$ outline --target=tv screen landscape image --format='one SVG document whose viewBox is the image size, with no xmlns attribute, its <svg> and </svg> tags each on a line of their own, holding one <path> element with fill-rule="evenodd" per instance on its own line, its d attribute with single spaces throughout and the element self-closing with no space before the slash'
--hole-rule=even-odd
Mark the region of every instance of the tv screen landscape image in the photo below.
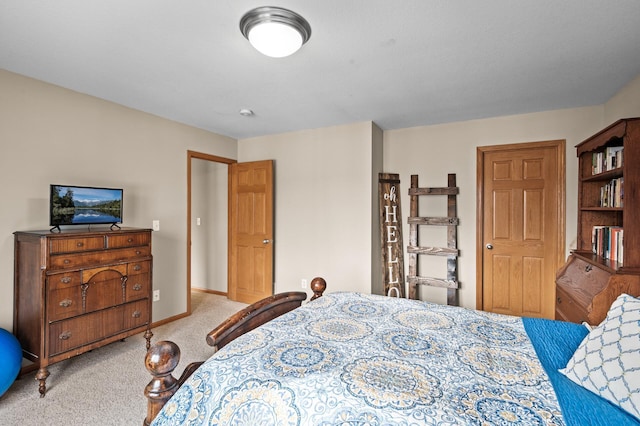
<svg viewBox="0 0 640 426">
<path fill-rule="evenodd" d="M 122 223 L 123 189 L 60 185 L 50 185 L 50 226 L 68 225 L 115 224 Z"/>
</svg>

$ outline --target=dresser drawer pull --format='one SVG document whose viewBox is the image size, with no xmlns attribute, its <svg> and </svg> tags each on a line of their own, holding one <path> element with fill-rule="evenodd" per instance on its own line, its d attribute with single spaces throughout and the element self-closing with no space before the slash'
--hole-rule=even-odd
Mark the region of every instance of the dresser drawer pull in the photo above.
<svg viewBox="0 0 640 426">
<path fill-rule="evenodd" d="M 587 264 L 585 267 L 585 272 L 590 272 L 592 269 L 593 268 L 591 264 Z"/>
<path fill-rule="evenodd" d="M 136 311 L 133 312 L 132 317 L 135 318 L 140 318 L 141 316 L 141 312 L 136 310 Z"/>
<path fill-rule="evenodd" d="M 133 238 L 128 238 L 127 242 L 132 243 L 133 242 Z"/>
<path fill-rule="evenodd" d="M 59 339 L 62 340 L 68 340 L 72 335 L 71 331 L 64 331 L 59 335 Z"/>
<path fill-rule="evenodd" d="M 64 299 L 58 304 L 62 307 L 66 307 L 64 308 L 71 306 L 73 302 L 69 299 Z"/>
<path fill-rule="evenodd" d="M 140 255 L 142 252 L 140 250 L 136 250 L 135 254 L 136 252 L 136 255 Z"/>
<path fill-rule="evenodd" d="M 72 278 L 70 277 L 64 277 L 60 279 L 60 282 L 66 284 L 70 283 L 72 280 Z"/>
<path fill-rule="evenodd" d="M 133 290 L 138 291 L 140 291 L 142 289 L 142 285 L 139 283 L 137 283 L 133 285 Z"/>
<path fill-rule="evenodd" d="M 139 271 L 143 268 L 140 265 L 136 265 L 133 267 L 134 271 Z"/>
<path fill-rule="evenodd" d="M 66 259 L 62 262 L 65 264 L 69 264 L 72 262 L 68 259 Z"/>
<path fill-rule="evenodd" d="M 78 248 L 80 248 L 84 246 L 84 243 L 82 242 L 78 242 L 77 245 Z"/>
</svg>

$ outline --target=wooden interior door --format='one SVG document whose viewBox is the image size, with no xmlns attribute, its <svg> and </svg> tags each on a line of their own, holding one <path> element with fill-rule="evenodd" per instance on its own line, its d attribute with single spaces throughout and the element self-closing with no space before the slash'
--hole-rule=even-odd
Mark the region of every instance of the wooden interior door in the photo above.
<svg viewBox="0 0 640 426">
<path fill-rule="evenodd" d="M 477 304 L 479 309 L 503 314 L 550 318 L 555 318 L 555 274 L 563 262 L 565 230 L 564 220 L 565 164 L 565 141 L 543 142 L 478 148 L 479 219 L 478 224 L 478 273 Z"/>
<path fill-rule="evenodd" d="M 252 303 L 273 294 L 273 160 L 231 164 L 229 170 L 229 265 L 228 269 L 229 281 L 228 295 L 229 299 L 246 303 Z"/>
</svg>

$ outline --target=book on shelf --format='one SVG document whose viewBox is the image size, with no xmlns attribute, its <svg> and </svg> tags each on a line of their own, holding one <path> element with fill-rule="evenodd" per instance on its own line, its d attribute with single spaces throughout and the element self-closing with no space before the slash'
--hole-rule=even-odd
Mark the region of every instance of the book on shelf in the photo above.
<svg viewBox="0 0 640 426">
<path fill-rule="evenodd" d="M 624 193 L 624 177 L 613 179 L 607 184 L 602 186 L 600 190 L 600 198 L 599 207 L 623 207 Z"/>
<path fill-rule="evenodd" d="M 624 255 L 623 250 L 623 228 L 619 226 L 593 226 L 592 231 L 592 251 L 598 256 L 618 262 L 622 264 Z"/>
<path fill-rule="evenodd" d="M 623 163 L 623 154 L 624 150 L 622 146 L 611 146 L 613 147 L 608 147 L 603 151 L 592 153 L 592 175 L 596 175 L 607 171 L 622 167 Z"/>
</svg>

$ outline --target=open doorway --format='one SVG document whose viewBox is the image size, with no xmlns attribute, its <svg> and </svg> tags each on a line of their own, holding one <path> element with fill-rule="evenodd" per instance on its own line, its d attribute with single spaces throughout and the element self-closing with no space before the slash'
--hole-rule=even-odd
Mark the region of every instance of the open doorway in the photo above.
<svg viewBox="0 0 640 426">
<path fill-rule="evenodd" d="M 196 289 L 215 294 L 226 295 L 228 282 L 227 273 L 228 239 L 228 166 L 237 161 L 230 159 L 193 151 L 187 151 L 187 269 L 187 313 L 191 314 L 192 310 L 191 301 L 191 290 Z"/>
</svg>

